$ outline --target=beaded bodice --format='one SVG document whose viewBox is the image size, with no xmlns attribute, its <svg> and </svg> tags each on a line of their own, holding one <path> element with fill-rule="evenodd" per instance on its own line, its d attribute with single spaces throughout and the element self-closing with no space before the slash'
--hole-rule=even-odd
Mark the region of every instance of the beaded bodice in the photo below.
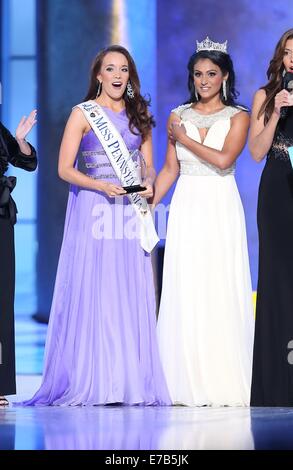
<svg viewBox="0 0 293 470">
<path fill-rule="evenodd" d="M 280 119 L 273 141 L 272 145 L 268 153 L 267 157 L 268 161 L 278 160 L 285 161 L 289 163 L 289 156 L 288 147 L 293 147 L 293 109 L 291 106 L 287 111 L 285 118 Z M 291 170 L 291 164 L 290 167 Z"/>
<path fill-rule="evenodd" d="M 268 153 L 267 158 L 269 160 L 281 160 L 289 162 L 289 156 L 288 147 L 289 147 L 293 146 L 293 138 L 287 136 L 280 131 L 279 131 L 274 138 L 272 145 Z"/>
<path fill-rule="evenodd" d="M 226 107 L 219 112 L 208 115 L 201 114 L 191 107 L 193 104 L 186 104 L 174 109 L 172 112 L 179 116 L 184 124 L 188 136 L 198 142 L 215 149 L 220 150 L 222 149 L 227 135 L 231 126 L 231 118 L 236 114 L 241 111 L 241 108 L 237 108 L 230 106 Z M 195 176 L 224 176 L 234 174 L 235 170 L 235 163 L 226 170 L 222 170 L 215 166 L 202 160 L 188 149 L 179 143 L 176 143 L 177 157 L 180 164 L 180 174 Z M 208 129 L 205 139 L 201 143 L 201 137 L 198 129 L 203 128 Z"/>
<path fill-rule="evenodd" d="M 91 129 L 82 139 L 80 147 L 80 155 L 78 163 L 78 166 L 80 170 L 92 178 L 118 183 L 118 179 L 106 154 L 100 142 L 93 131 Z M 140 148 L 142 139 L 140 135 L 136 135 L 131 132 L 129 128 L 129 121 L 124 109 L 119 114 L 103 106 L 105 112 L 109 115 L 109 117 L 123 138 L 130 153 L 131 154 L 138 154 L 134 151 Z"/>
</svg>

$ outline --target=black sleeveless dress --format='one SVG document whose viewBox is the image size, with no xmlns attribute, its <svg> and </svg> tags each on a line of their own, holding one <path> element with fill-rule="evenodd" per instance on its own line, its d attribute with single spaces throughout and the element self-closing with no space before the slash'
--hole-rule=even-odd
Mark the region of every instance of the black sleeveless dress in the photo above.
<svg viewBox="0 0 293 470">
<path fill-rule="evenodd" d="M 288 147 L 293 146 L 293 110 L 291 106 L 285 118 L 280 120 L 261 178 L 258 202 L 259 260 L 259 271 L 257 297 L 255 335 L 251 398 L 251 406 L 293 406 L 293 169 L 289 158 Z"/>
<path fill-rule="evenodd" d="M 14 225 L 16 221 L 16 215 L 17 209 L 11 195 L 16 183 L 16 178 L 9 176 L 5 176 L 9 163 L 17 167 L 22 168 L 28 171 L 33 171 L 37 166 L 37 161 L 35 149 L 31 146 L 32 155 L 28 156 L 22 153 L 15 138 L 10 133 L 0 122 L 0 396 L 6 395 L 15 394 L 15 362 L 14 339 L 14 290 L 15 278 L 14 255 Z"/>
</svg>

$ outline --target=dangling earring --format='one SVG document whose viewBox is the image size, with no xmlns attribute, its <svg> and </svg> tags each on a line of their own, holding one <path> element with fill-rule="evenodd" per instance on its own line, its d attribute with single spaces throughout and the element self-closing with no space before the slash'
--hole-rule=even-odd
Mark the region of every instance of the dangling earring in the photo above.
<svg viewBox="0 0 293 470">
<path fill-rule="evenodd" d="M 102 87 L 102 81 L 101 83 L 98 79 L 97 82 L 97 91 L 96 98 L 98 98 L 100 96 Z"/>
<path fill-rule="evenodd" d="M 223 93 L 224 101 L 227 101 L 227 87 L 226 80 L 223 80 L 222 86 L 223 90 Z"/>
<path fill-rule="evenodd" d="M 127 96 L 131 99 L 135 98 L 134 97 L 134 92 L 130 81 L 128 81 L 127 86 Z"/>
<path fill-rule="evenodd" d="M 284 77 L 286 73 L 286 69 L 284 68 L 282 73 L 282 77 Z"/>
<path fill-rule="evenodd" d="M 199 102 L 199 97 L 196 89 L 194 86 L 194 94 L 197 102 L 198 100 Z"/>
</svg>

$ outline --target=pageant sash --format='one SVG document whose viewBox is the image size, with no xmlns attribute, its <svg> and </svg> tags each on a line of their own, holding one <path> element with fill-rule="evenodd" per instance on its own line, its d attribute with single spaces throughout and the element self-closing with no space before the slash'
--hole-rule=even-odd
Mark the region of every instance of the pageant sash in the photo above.
<svg viewBox="0 0 293 470">
<path fill-rule="evenodd" d="M 130 155 L 126 145 L 121 135 L 102 108 L 93 100 L 88 101 L 77 105 L 81 110 L 103 147 L 109 159 L 114 171 L 122 186 L 131 186 L 141 183 L 136 170 L 135 164 Z M 150 253 L 159 240 L 158 236 L 156 232 L 152 216 L 147 201 L 137 193 L 132 193 L 127 195 L 140 221 L 140 242 L 142 247 L 146 252 Z"/>
</svg>

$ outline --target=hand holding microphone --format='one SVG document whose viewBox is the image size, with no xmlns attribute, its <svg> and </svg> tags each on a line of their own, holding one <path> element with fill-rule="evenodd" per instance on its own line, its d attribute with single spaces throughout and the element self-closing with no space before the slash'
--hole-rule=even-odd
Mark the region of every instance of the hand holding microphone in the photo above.
<svg viewBox="0 0 293 470">
<path fill-rule="evenodd" d="M 292 72 L 288 72 L 284 75 L 283 80 L 283 90 L 279 93 L 283 93 L 283 100 L 284 104 L 282 106 L 280 110 L 280 118 L 283 119 L 287 117 L 288 111 L 288 107 L 293 106 L 293 74 Z M 289 158 L 293 169 L 293 147 L 291 146 L 292 147 L 288 147 Z M 277 94 L 276 97 L 277 99 Z"/>
<path fill-rule="evenodd" d="M 286 72 L 283 78 L 283 90 L 279 93 L 276 95 L 275 102 L 275 110 L 276 108 L 276 99 L 280 94 L 280 101 L 280 113 L 280 118 L 283 119 L 287 116 L 288 110 L 288 106 L 292 106 L 293 104 L 293 73 L 291 72 Z"/>
</svg>

